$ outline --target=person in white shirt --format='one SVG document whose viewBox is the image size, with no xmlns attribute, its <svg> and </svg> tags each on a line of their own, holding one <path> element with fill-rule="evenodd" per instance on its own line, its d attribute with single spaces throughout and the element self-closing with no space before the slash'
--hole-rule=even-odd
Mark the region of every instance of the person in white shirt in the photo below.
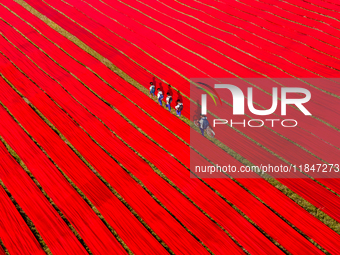
<svg viewBox="0 0 340 255">
<path fill-rule="evenodd" d="M 151 85 L 149 89 L 149 93 L 150 91 L 149 95 L 150 97 L 152 96 L 150 95 L 155 96 L 155 85 L 153 85 L 153 82 L 150 82 L 150 86 Z"/>
<path fill-rule="evenodd" d="M 181 116 L 181 112 L 183 109 L 183 103 L 180 103 L 182 102 L 178 99 L 177 101 L 177 105 L 175 107 L 177 116 L 181 117 L 179 116 Z"/>
<path fill-rule="evenodd" d="M 166 101 L 166 108 L 167 106 L 169 110 L 171 113 L 171 109 L 172 97 L 168 91 Z"/>
<path fill-rule="evenodd" d="M 160 88 L 157 89 L 158 93 L 157 96 L 159 104 L 162 106 L 162 101 L 164 97 L 163 93 L 160 89 Z"/>
</svg>

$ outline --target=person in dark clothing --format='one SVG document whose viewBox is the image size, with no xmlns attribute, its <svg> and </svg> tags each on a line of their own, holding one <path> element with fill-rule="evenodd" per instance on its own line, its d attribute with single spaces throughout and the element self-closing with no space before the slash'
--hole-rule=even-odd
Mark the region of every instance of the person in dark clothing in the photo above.
<svg viewBox="0 0 340 255">
<path fill-rule="evenodd" d="M 206 116 L 202 115 L 201 114 L 201 119 L 199 121 L 199 125 L 200 123 L 199 127 L 203 136 L 204 136 L 204 134 L 205 128 L 206 130 L 209 125 L 209 123 Z"/>
</svg>

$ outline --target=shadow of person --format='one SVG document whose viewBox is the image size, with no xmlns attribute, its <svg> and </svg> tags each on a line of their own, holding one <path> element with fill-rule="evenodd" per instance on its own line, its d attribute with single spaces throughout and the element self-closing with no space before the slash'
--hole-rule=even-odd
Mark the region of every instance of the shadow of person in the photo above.
<svg viewBox="0 0 340 255">
<path fill-rule="evenodd" d="M 202 108 L 201 103 L 199 99 L 197 99 L 196 102 L 196 104 L 191 103 L 191 105 L 192 109 L 190 111 L 191 121 L 200 120 L 201 118 L 201 112 Z M 208 119 L 209 125 L 209 126 L 214 132 L 214 129 L 209 120 Z"/>
<path fill-rule="evenodd" d="M 173 90 L 170 85 L 168 85 L 168 89 L 166 93 L 167 95 L 169 92 L 170 96 L 174 97 L 173 96 Z"/>
<path fill-rule="evenodd" d="M 152 81 L 155 86 L 156 86 L 156 78 L 157 77 L 153 76 Z"/>
<path fill-rule="evenodd" d="M 199 120 L 201 115 L 201 107 L 200 102 L 197 98 L 196 104 L 197 102 L 197 105 L 192 103 L 191 102 L 191 106 L 193 109 L 191 111 L 192 121 Z"/>
<path fill-rule="evenodd" d="M 163 92 L 164 95 L 164 91 L 163 84 L 160 80 L 159 85 L 160 90 Z"/>
<path fill-rule="evenodd" d="M 178 99 L 179 100 L 181 100 L 179 101 L 183 103 L 183 98 L 179 91 L 177 91 L 177 96 L 176 103 Z"/>
</svg>

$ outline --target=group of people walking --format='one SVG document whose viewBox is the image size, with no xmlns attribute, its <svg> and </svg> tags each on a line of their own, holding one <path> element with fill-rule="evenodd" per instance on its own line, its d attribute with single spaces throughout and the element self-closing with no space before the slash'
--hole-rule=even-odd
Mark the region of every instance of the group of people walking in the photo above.
<svg viewBox="0 0 340 255">
<path fill-rule="evenodd" d="M 176 102 L 176 104 L 175 108 L 177 116 L 181 117 L 181 113 L 183 109 L 183 103 L 182 103 L 179 98 Z M 162 105 L 164 97 L 163 93 L 160 88 L 157 88 L 157 98 L 159 105 L 163 106 Z M 170 93 L 168 91 L 166 99 L 166 106 L 169 110 L 171 112 L 172 97 Z M 152 81 L 150 83 L 149 94 L 151 98 L 151 96 L 155 96 L 156 88 Z"/>
<path fill-rule="evenodd" d="M 162 90 L 159 88 L 156 89 L 156 86 L 152 83 L 154 82 L 150 82 L 149 93 L 150 98 L 151 96 L 156 97 L 155 93 L 157 89 L 157 99 L 160 106 L 162 106 L 164 97 Z M 210 126 L 206 116 L 201 114 L 200 118 L 195 121 L 195 125 L 200 129 L 202 135 L 204 136 L 205 129 L 206 130 L 208 130 L 209 125 Z M 181 113 L 183 109 L 183 104 L 179 98 L 176 102 L 176 104 L 175 108 L 177 116 L 181 117 Z M 173 100 L 171 95 L 168 91 L 166 98 L 166 106 L 168 109 L 170 113 L 171 111 L 171 105 Z M 209 130 L 211 131 L 206 133 L 212 137 L 214 137 L 214 133 L 212 129 Z"/>
</svg>

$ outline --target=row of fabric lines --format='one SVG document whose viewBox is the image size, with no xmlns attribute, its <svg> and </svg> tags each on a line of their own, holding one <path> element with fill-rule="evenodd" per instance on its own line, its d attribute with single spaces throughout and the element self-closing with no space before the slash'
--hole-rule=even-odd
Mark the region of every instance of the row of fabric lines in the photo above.
<svg viewBox="0 0 340 255">
<path fill-rule="evenodd" d="M 99 93 L 100 92 L 102 96 L 100 97 L 104 98 L 104 94 L 107 99 L 103 99 L 108 102 L 110 101 L 108 100 L 112 100 L 113 95 L 112 94 L 106 95 L 108 91 L 108 88 L 103 86 L 104 87 L 100 89 L 96 88 L 96 90 L 99 91 L 95 93 Z M 73 117 L 71 118 L 75 118 L 75 114 L 78 118 L 78 113 L 76 113 L 75 108 L 69 108 L 70 106 L 64 108 L 65 103 L 64 102 L 62 107 L 66 110 L 64 111 L 67 112 Z M 38 101 L 34 101 L 36 103 L 33 103 L 38 109 L 42 111 L 43 108 L 46 107 L 46 106 L 42 104 L 42 101 L 43 101 L 41 97 L 38 98 L 40 99 L 34 99 Z M 127 109 L 127 107 L 123 102 L 119 101 L 122 100 L 125 102 L 123 99 L 118 100 L 118 99 L 115 98 L 112 104 L 113 105 L 116 107 L 116 105 L 122 105 L 122 109 Z M 96 138 L 94 136 L 95 131 L 92 132 L 91 127 L 87 127 L 86 129 L 91 136 L 97 141 L 103 141 L 103 144 L 105 139 L 100 140 L 100 137 Z M 34 55 L 38 53 L 33 50 L 34 48 L 34 47 L 29 50 L 27 50 L 27 55 L 28 53 L 32 54 L 31 57 L 33 60 L 33 57 L 38 59 L 40 60 L 38 61 L 43 61 L 37 56 Z M 80 100 L 81 96 L 82 98 L 84 93 L 83 93 L 80 95 L 78 95 L 79 93 L 71 91 L 73 92 L 68 93 L 73 96 L 78 100 L 76 101 Z M 88 106 L 83 107 L 85 108 L 83 109 L 89 109 L 89 111 L 94 111 L 95 108 L 100 107 L 95 105 L 97 104 L 92 104 Z M 121 136 L 125 131 L 126 129 L 125 125 L 124 127 L 120 127 L 117 129 L 116 130 L 120 132 L 116 132 L 117 134 Z M 98 112 L 94 113 L 94 115 L 92 116 L 97 116 L 100 118 L 101 119 L 105 119 L 105 114 L 99 114 L 100 109 L 98 109 Z M 34 94 L 34 98 L 30 98 L 27 96 L 23 94 L 30 102 L 33 102 L 33 100 L 37 95 L 41 91 L 37 90 Z M 76 75 L 83 75 L 80 71 L 76 72 L 76 70 L 74 67 L 71 72 Z M 60 77 L 58 77 L 58 80 L 61 84 L 62 82 L 60 81 L 67 83 L 70 81 L 62 80 L 66 78 Z M 58 54 L 56 54 L 52 55 L 53 50 L 50 50 L 50 52 L 48 52 L 49 55 L 56 59 Z M 116 156 L 112 150 L 112 152 L 107 149 L 106 149 L 113 157 L 117 157 L 119 156 L 116 151 Z M 85 76 L 81 76 L 84 77 L 83 82 L 85 83 L 87 83 L 88 82 L 84 82 L 86 80 L 87 81 L 91 80 L 90 77 L 92 76 L 86 76 L 86 79 L 85 78 Z M 80 120 L 76 119 L 75 119 L 80 125 L 83 129 L 85 125 L 86 124 L 80 123 Z M 45 70 L 51 71 L 51 72 L 53 71 L 49 69 L 49 65 L 44 66 Z M 62 127 L 57 126 L 57 124 L 53 124 L 60 130 L 67 130 L 64 128 L 60 128 Z M 64 62 L 61 62 L 61 59 L 58 59 L 57 63 L 63 63 L 66 67 L 65 59 Z M 52 93 L 52 92 L 48 91 L 49 92 L 45 92 L 53 98 Z M 108 119 L 103 122 L 107 124 L 112 120 Z M 69 91 L 72 89 L 71 87 L 69 88 L 64 89 L 64 91 Z M 7 39 L 9 36 L 3 30 L 3 32 Z M 27 71 L 25 69 L 24 73 L 26 74 L 30 73 L 29 72 L 28 68 Z M 71 65 L 69 66 L 67 66 L 67 70 L 71 70 Z M 42 83 L 41 82 L 37 82 L 37 83 L 40 87 Z M 113 123 L 111 128 L 111 126 L 110 125 L 111 130 L 114 130 Z M 57 101 L 58 105 L 62 105 L 61 102 Z M 14 24 L 12 20 L 8 23 L 10 24 Z M 71 56 L 74 56 L 77 55 L 72 52 Z M 16 85 L 14 86 L 17 87 L 17 83 L 15 82 L 14 84 L 13 82 L 11 83 Z M 41 88 L 46 91 L 49 88 Z M 88 102 L 84 99 L 84 103 L 83 105 Z M 117 119 L 115 116 L 115 123 L 117 120 L 118 116 L 117 114 Z M 37 42 L 41 40 L 41 37 L 40 40 L 35 41 L 35 43 L 39 43 Z M 72 140 L 67 137 L 68 141 L 70 141 Z M 60 97 L 60 95 L 56 94 L 55 94 L 56 96 Z M 202 240 L 204 239 L 202 237 L 198 237 Z M 112 111 L 112 110 L 107 108 L 108 111 Z M 130 136 L 130 131 L 128 131 L 127 132 Z M 12 38 L 8 40 L 13 40 L 14 40 L 14 36 L 13 39 Z M 93 117 L 90 117 L 94 120 L 96 119 Z M 178 152 L 178 154 L 177 153 L 179 159 L 180 156 Z M 127 141 L 124 136 L 124 141 Z M 95 168 L 98 172 L 98 168 L 96 167 Z M 55 75 L 61 75 L 56 73 L 55 73 Z M 157 141 L 156 136 L 155 139 L 156 143 Z M 127 161 L 120 161 L 125 163 Z M 18 121 L 21 123 L 24 121 L 22 120 L 23 121 Z M 137 126 L 142 125 L 142 123 L 141 123 Z M 80 188 L 79 184 L 76 185 Z M 19 43 L 20 47 L 22 44 L 21 42 L 21 44 Z M 46 116 L 48 115 L 43 113 L 41 114 L 44 114 Z M 109 134 L 111 132 L 107 132 L 109 136 Z M 169 146 L 169 149 L 171 149 L 171 146 Z M 164 169 L 162 168 L 158 168 L 162 170 Z M 230 198 L 226 196 L 228 200 Z M 78 148 L 76 147 L 80 151 L 79 146 Z M 47 58 L 45 58 L 46 60 L 44 61 L 47 61 Z M 131 116 L 131 120 L 132 118 L 134 116 Z M 161 167 L 161 162 L 159 164 Z M 44 32 L 45 35 L 45 30 L 43 30 Z M 116 103 L 116 102 L 120 102 L 121 103 Z M 26 130 L 28 129 L 25 126 Z M 102 142 L 99 143 L 102 145 Z M 129 141 L 128 144 L 131 144 Z M 156 193 L 156 190 L 153 192 Z M 43 49 L 46 50 L 47 53 L 47 51 L 47 49 Z M 9 52 L 6 54 L 10 54 Z M 54 86 L 53 89 L 54 90 L 55 90 Z M 102 92 L 106 92 L 106 94 L 104 93 Z M 99 102 L 98 99 L 97 100 L 97 102 Z M 144 130 L 144 126 L 142 129 Z M 73 133 L 73 129 L 71 129 L 72 131 Z M 183 158 L 182 156 L 183 160 L 186 160 Z M 208 247 L 212 249 L 210 246 Z M 50 122 L 54 123 L 53 121 Z M 73 142 L 70 143 L 74 144 Z M 22 70 L 24 70 L 23 67 Z M 7 76 L 5 75 L 4 75 L 5 77 Z M 22 93 L 24 92 L 22 91 L 21 91 Z M 56 98 L 53 99 L 56 100 Z M 58 100 L 60 100 L 59 97 Z M 46 98 L 45 102 L 47 100 Z M 165 114 L 163 113 L 162 113 L 163 115 Z M 103 116 L 101 117 L 99 117 L 99 116 Z M 91 132 L 89 131 L 90 129 L 91 131 Z M 63 134 L 65 133 L 63 132 L 62 132 Z M 111 134 L 110 134 L 111 136 L 113 135 Z M 138 148 L 137 151 L 139 151 Z M 82 155 L 84 154 L 82 153 L 81 153 Z M 95 164 L 93 163 L 92 163 L 93 165 Z M 171 210 L 170 210 L 171 212 L 173 211 Z M 152 227 L 151 227 L 152 229 L 154 228 Z M 204 240 L 203 243 L 205 243 Z M 91 249 L 93 249 L 92 246 Z M 64 83 L 63 85 L 65 86 Z M 79 89 L 78 86 L 77 88 Z M 53 92 L 56 93 L 58 92 Z M 66 96 L 65 92 L 64 93 Z M 95 101 L 96 103 L 96 100 L 94 100 Z M 40 106 L 41 103 L 42 105 Z M 10 109 L 9 110 L 12 112 Z M 72 111 L 70 110 L 73 109 Z M 90 160 L 89 161 L 91 164 Z M 81 230 L 76 230 L 79 231 Z M 62 58 L 61 56 L 60 58 Z M 40 62 L 39 63 L 40 66 Z M 32 68 L 34 68 L 33 66 Z M 37 77 L 36 79 L 38 79 Z M 81 86 L 80 84 L 79 86 Z M 96 86 L 98 86 L 97 84 Z M 119 86 L 118 84 L 117 86 Z M 129 112 L 131 112 L 130 110 Z M 88 113 L 87 115 L 89 115 Z M 117 128 L 116 126 L 115 128 Z M 147 128 L 146 126 L 145 128 Z M 35 137 L 34 135 L 33 137 Z M 110 145 L 106 145 L 108 146 Z M 152 146 L 154 146 L 153 144 Z M 108 148 L 110 147 L 106 147 Z M 111 147 L 110 149 L 112 149 Z M 89 196 L 88 194 L 87 196 Z M 217 215 L 216 217 L 218 217 Z M 5 41 L 4 42 L 5 44 Z M 93 63 L 93 60 L 92 61 Z M 33 74 L 32 75 L 33 77 Z M 61 91 L 60 92 L 61 94 Z M 125 115 L 125 112 L 124 113 Z M 86 242 L 87 244 L 87 241 Z"/>
<path fill-rule="evenodd" d="M 322 141 L 320 141 L 321 139 L 319 138 L 318 140 L 315 136 L 311 135 L 314 134 L 315 129 L 317 126 L 318 125 L 314 125 L 316 120 L 312 119 L 310 123 L 305 127 L 313 130 L 313 134 L 311 131 L 309 134 L 309 136 L 321 145 L 323 146 L 320 146 L 316 147 L 311 145 L 314 143 L 307 144 L 307 149 L 311 151 L 308 152 L 313 156 L 315 155 L 313 152 L 313 150 L 318 153 L 322 153 L 322 156 L 328 157 L 328 159 L 332 159 L 332 157 L 338 153 L 338 151 L 333 145 L 332 147 L 330 143 L 327 144 Z M 326 133 L 324 129 L 323 130 L 322 128 L 323 132 L 319 132 L 321 136 L 328 136 L 328 141 L 334 141 L 334 139 L 337 139 L 337 131 L 331 128 L 328 127 L 330 126 L 323 126 L 323 128 L 327 129 Z M 291 136 L 295 139 L 299 139 L 300 137 L 300 140 L 296 140 L 301 143 L 305 142 L 301 139 L 301 133 L 297 135 L 298 134 L 293 133 L 287 134 Z M 327 182 L 327 186 L 328 185 L 335 189 L 337 188 L 336 182 L 335 180 L 331 180 L 329 181 L 323 180 L 323 182 Z M 289 155 L 291 157 L 295 157 L 295 159 L 297 158 L 299 159 L 304 157 L 305 151 L 302 150 L 305 148 L 301 148 L 301 154 Z M 79 13 L 68 5 L 64 5 L 66 4 L 62 5 L 70 12 Z M 144 59 L 139 63 L 151 63 L 152 61 L 151 57 L 150 59 Z M 318 111 L 318 108 L 316 104 L 313 109 L 313 111 Z M 329 153 L 329 151 L 327 150 L 325 150 L 325 146 L 329 146 L 329 150 L 333 153 Z M 266 137 L 262 139 L 263 143 L 267 141 L 266 140 L 268 141 L 267 137 Z M 97 25 L 96 30 L 95 28 L 96 32 L 99 31 L 100 31 L 100 27 Z M 124 67 L 122 64 L 121 68 L 126 68 L 127 66 L 125 61 Z M 338 118 L 331 118 L 331 117 L 328 119 L 333 121 L 337 119 Z M 60 15 L 58 20 L 61 20 L 63 17 L 64 16 Z M 166 70 L 162 70 L 162 74 L 166 72 L 168 70 L 164 69 Z M 274 156 L 271 157 L 278 162 L 276 157 Z M 293 148 L 295 148 L 292 143 L 287 143 L 291 146 L 293 146 Z M 118 63 L 117 58 L 115 58 L 115 63 Z M 98 51 L 100 51 L 99 47 L 95 49 Z M 141 84 L 147 84 L 147 82 L 146 81 Z M 88 24 L 90 21 L 85 24 L 83 24 L 84 26 Z M 159 64 L 158 66 L 153 67 L 155 68 L 159 68 Z M 122 46 L 124 46 L 123 43 L 126 44 L 125 42 L 122 42 Z M 133 74 L 136 74 L 135 68 Z M 313 199 L 311 195 L 309 198 L 309 199 Z M 57 13 L 55 12 L 56 15 L 58 15 L 61 13 Z M 272 155 L 276 152 L 275 151 L 271 153 Z M 74 14 L 74 17 L 74 18 L 78 16 Z M 115 40 L 115 44 L 117 44 L 117 40 Z M 234 137 L 234 133 L 232 133 L 232 137 Z M 88 37 L 86 41 L 89 42 Z M 142 76 L 141 72 L 140 74 L 140 78 Z M 284 142 L 286 141 L 282 140 L 283 143 L 286 143 Z M 300 157 L 297 157 L 295 156 L 300 155 Z M 320 162 L 316 159 L 315 158 L 313 162 L 316 160 Z M 75 32 L 77 31 L 73 30 L 71 31 Z M 103 47 L 100 48 L 106 47 L 102 45 L 101 46 Z M 117 54 L 120 52 L 114 52 Z M 303 130 L 302 132 L 301 130 L 302 134 L 304 134 Z M 317 148 L 318 151 L 317 152 L 315 148 Z M 322 201 L 318 201 L 319 203 L 321 202 L 322 204 Z M 137 55 L 140 57 L 141 54 Z M 306 196 L 306 194 L 302 194 L 305 196 Z M 243 150 L 242 153 L 245 153 Z M 324 208 L 322 205 L 321 208 Z M 125 38 L 126 38 L 125 34 L 124 37 Z M 174 76 L 170 76 L 168 77 L 172 77 Z M 294 160 L 294 159 L 290 159 L 290 160 Z M 96 23 L 93 24 L 96 25 Z M 71 25 L 69 24 L 68 24 L 69 26 Z M 104 33 L 103 36 L 105 36 Z M 118 38 L 119 37 L 115 38 L 118 39 Z M 113 51 L 109 52 L 112 53 L 112 52 Z M 147 78 L 150 79 L 150 77 Z M 302 144 L 305 145 L 305 144 L 306 143 Z M 308 155 L 309 157 L 311 156 L 309 155 Z M 72 16 L 73 18 L 73 15 L 71 15 Z M 174 83 L 177 84 L 179 83 Z M 283 130 L 286 131 L 288 130 Z M 269 152 L 264 152 L 267 153 Z M 314 127 L 314 131 L 313 129 Z"/>
</svg>

